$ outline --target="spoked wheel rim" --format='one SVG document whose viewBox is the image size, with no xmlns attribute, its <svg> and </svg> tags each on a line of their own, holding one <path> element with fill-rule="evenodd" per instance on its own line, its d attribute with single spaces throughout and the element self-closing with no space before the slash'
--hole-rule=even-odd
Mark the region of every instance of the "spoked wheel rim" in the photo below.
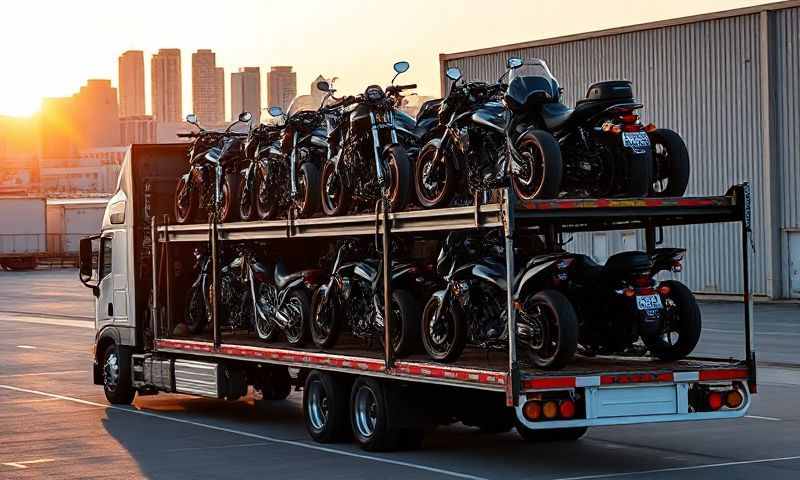
<svg viewBox="0 0 800 480">
<path fill-rule="evenodd" d="M 323 384 L 319 379 L 312 380 L 308 387 L 308 415 L 311 426 L 315 431 L 322 431 L 327 426 L 329 411 L 329 400 Z"/>
<path fill-rule="evenodd" d="M 176 209 L 176 219 L 178 223 L 182 223 L 188 220 L 191 213 L 191 203 L 192 199 L 191 197 L 192 193 L 188 191 L 189 181 L 184 178 L 180 178 L 176 193 L 176 201 L 175 205 Z"/>
<path fill-rule="evenodd" d="M 326 299 L 320 299 L 319 301 L 315 302 L 311 325 L 312 333 L 314 337 L 314 341 L 318 343 L 324 343 L 330 336 L 333 330 L 335 318 L 334 317 L 335 313 L 330 305 L 328 305 Z"/>
<path fill-rule="evenodd" d="M 288 324 L 285 332 L 287 339 L 290 343 L 296 343 L 303 337 L 303 309 L 301 301 L 296 297 L 290 297 L 287 301 L 285 311 L 290 320 Z"/>
<path fill-rule="evenodd" d="M 521 320 L 527 324 L 531 330 L 529 341 L 529 345 L 535 356 L 544 363 L 548 363 L 554 359 L 558 354 L 560 345 L 558 315 L 549 305 L 543 302 L 536 302 L 525 309 L 521 316 Z"/>
<path fill-rule="evenodd" d="M 399 181 L 400 175 L 396 157 L 393 153 L 390 152 L 386 161 L 384 170 L 386 173 L 385 183 L 386 187 L 386 195 L 390 205 L 394 206 L 397 204 L 400 188 Z"/>
<path fill-rule="evenodd" d="M 327 163 L 324 167 L 322 180 L 323 192 L 322 199 L 325 204 L 326 210 L 330 211 L 334 211 L 340 208 L 344 199 L 344 191 L 340 176 L 335 171 L 335 166 L 331 163 Z"/>
<path fill-rule="evenodd" d="M 271 339 L 273 332 L 273 326 L 270 320 L 262 313 L 265 308 L 264 304 L 266 301 L 266 293 L 265 291 L 267 287 L 264 285 L 260 285 L 258 292 L 258 297 L 257 302 L 260 307 L 254 314 L 254 318 L 253 318 L 258 336 L 263 340 L 267 340 Z"/>
<path fill-rule="evenodd" d="M 104 365 L 103 372 L 103 377 L 104 387 L 111 392 L 115 391 L 119 383 L 120 373 L 119 358 L 117 350 L 114 350 L 107 355 Z"/>
<path fill-rule="evenodd" d="M 447 168 L 443 168 L 443 165 L 437 165 L 436 154 L 436 150 L 432 150 L 430 154 L 423 157 L 416 170 L 418 190 L 423 201 L 429 204 L 434 205 L 442 201 L 446 191 L 447 182 L 449 181 Z M 442 179 L 437 177 L 443 176 Z"/>
<path fill-rule="evenodd" d="M 673 299 L 665 297 L 664 302 L 666 308 L 665 311 L 666 328 L 665 329 L 658 338 L 665 345 L 672 347 L 676 347 L 680 341 L 680 335 L 679 326 L 681 322 L 679 308 Z"/>
<path fill-rule="evenodd" d="M 444 311 L 438 320 L 436 314 L 439 305 L 439 301 L 435 302 L 430 302 L 426 308 L 424 313 L 425 325 L 424 323 L 425 333 L 430 348 L 436 353 L 440 355 L 444 355 L 453 347 L 455 340 L 455 318 L 450 312 Z"/>
<path fill-rule="evenodd" d="M 232 197 L 228 183 L 229 182 L 223 181 L 220 192 L 219 213 L 219 217 L 220 221 L 226 221 L 229 217 L 230 212 L 231 208 L 231 199 Z"/>
<path fill-rule="evenodd" d="M 242 218 L 242 220 L 248 220 L 252 217 L 253 211 L 252 190 L 245 188 L 241 189 L 240 208 L 240 215 Z M 246 178 L 244 181 L 247 182 Z"/>
<path fill-rule="evenodd" d="M 361 386 L 356 393 L 354 401 L 354 423 L 357 431 L 362 438 L 371 438 L 375 432 L 377 421 L 377 411 L 378 407 L 374 392 L 368 386 Z"/>
<path fill-rule="evenodd" d="M 529 139 L 524 139 L 519 149 L 522 158 L 521 159 L 520 171 L 514 174 L 513 181 L 517 195 L 526 199 L 531 199 L 536 197 L 544 184 L 545 168 L 543 153 L 537 144 Z"/>
<path fill-rule="evenodd" d="M 671 162 L 668 149 L 661 143 L 653 143 L 652 148 L 652 152 L 655 169 L 653 178 L 652 189 L 654 193 L 661 194 L 667 191 L 669 187 L 669 176 L 667 171 L 667 167 Z"/>
<path fill-rule="evenodd" d="M 309 191 L 308 180 L 305 175 L 301 173 L 297 178 L 297 197 L 295 201 L 296 210 L 299 212 L 303 212 L 307 211 L 308 204 L 309 200 Z"/>
<path fill-rule="evenodd" d="M 258 214 L 261 219 L 268 219 L 274 217 L 275 205 L 275 199 L 273 193 L 273 189 L 270 188 L 269 175 L 269 170 L 267 166 L 260 164 L 256 171 L 255 190 L 255 203 Z"/>
</svg>

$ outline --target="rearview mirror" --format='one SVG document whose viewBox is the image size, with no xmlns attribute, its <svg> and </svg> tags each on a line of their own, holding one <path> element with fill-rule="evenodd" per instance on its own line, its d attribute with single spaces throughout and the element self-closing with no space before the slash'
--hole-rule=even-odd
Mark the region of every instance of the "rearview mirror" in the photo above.
<svg viewBox="0 0 800 480">
<path fill-rule="evenodd" d="M 94 261 L 93 242 L 99 238 L 98 236 L 81 238 L 79 242 L 79 280 L 87 287 L 92 288 L 95 294 L 97 294 L 97 283 L 92 281 L 95 266 Z"/>
<path fill-rule="evenodd" d="M 462 77 L 462 73 L 459 68 L 455 67 L 451 67 L 446 70 L 446 76 L 450 79 L 454 81 L 458 80 Z"/>
<path fill-rule="evenodd" d="M 251 113 L 246 111 L 245 111 L 241 113 L 240 112 L 238 119 L 239 122 L 246 123 L 250 121 L 252 117 Z"/>
<path fill-rule="evenodd" d="M 198 124 L 198 120 L 196 115 L 193 113 L 191 113 L 186 116 L 186 122 L 191 124 L 196 125 Z"/>
<path fill-rule="evenodd" d="M 518 57 L 509 57 L 507 61 L 507 68 L 511 69 L 515 69 L 523 65 L 523 61 L 522 58 Z"/>
<path fill-rule="evenodd" d="M 316 86 L 318 90 L 325 92 L 330 92 L 331 88 L 329 82 L 322 80 L 324 81 L 321 81 L 317 82 Z"/>
<path fill-rule="evenodd" d="M 269 107 L 268 112 L 272 117 L 278 117 L 282 116 L 284 112 L 280 106 L 271 106 L 273 107 Z"/>
<path fill-rule="evenodd" d="M 396 63 L 395 63 L 393 67 L 395 72 L 399 74 L 402 73 L 407 72 L 410 67 L 410 66 L 409 62 L 405 61 L 400 61 Z"/>
</svg>

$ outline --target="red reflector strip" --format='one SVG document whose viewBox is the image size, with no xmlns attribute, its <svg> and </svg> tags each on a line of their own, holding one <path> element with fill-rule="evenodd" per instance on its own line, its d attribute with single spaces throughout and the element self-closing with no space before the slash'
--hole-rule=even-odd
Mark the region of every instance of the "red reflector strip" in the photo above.
<svg viewBox="0 0 800 480">
<path fill-rule="evenodd" d="M 748 377 L 748 369 L 740 368 L 738 369 L 720 369 L 704 370 L 699 372 L 699 380 L 702 381 L 723 380 L 744 379 Z"/>
<path fill-rule="evenodd" d="M 548 389 L 571 388 L 576 388 L 576 377 L 553 377 L 551 378 L 545 377 L 526 380 L 522 384 L 522 389 Z"/>
<path fill-rule="evenodd" d="M 604 375 L 600 377 L 601 385 L 624 384 L 659 382 L 673 382 L 674 378 L 672 373 L 662 373 L 660 374 L 641 374 L 619 375 Z"/>
</svg>

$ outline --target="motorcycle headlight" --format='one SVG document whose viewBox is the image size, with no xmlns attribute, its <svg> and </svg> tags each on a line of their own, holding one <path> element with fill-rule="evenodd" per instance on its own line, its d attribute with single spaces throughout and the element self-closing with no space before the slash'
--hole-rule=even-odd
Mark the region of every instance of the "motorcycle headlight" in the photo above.
<svg viewBox="0 0 800 480">
<path fill-rule="evenodd" d="M 377 101 L 381 100 L 384 96 L 383 89 L 378 86 L 371 86 L 366 89 L 365 94 L 366 98 L 371 101 Z"/>
</svg>

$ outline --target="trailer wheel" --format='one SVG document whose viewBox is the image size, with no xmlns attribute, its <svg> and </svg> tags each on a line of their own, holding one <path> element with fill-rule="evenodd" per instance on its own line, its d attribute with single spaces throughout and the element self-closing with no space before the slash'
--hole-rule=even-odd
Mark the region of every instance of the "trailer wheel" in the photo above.
<svg viewBox="0 0 800 480">
<path fill-rule="evenodd" d="M 587 432 L 588 427 L 557 428 L 555 429 L 530 429 L 522 425 L 517 419 L 515 427 L 518 433 L 523 439 L 529 442 L 560 442 L 575 441 L 581 438 Z"/>
<path fill-rule="evenodd" d="M 260 408 L 267 402 L 284 400 L 291 394 L 291 379 L 289 373 L 288 367 L 282 366 L 271 366 L 258 370 L 261 374 L 255 387 L 260 391 L 262 399 L 256 401 L 256 406 Z"/>
<path fill-rule="evenodd" d="M 116 343 L 112 343 L 106 349 L 103 356 L 103 365 L 102 375 L 105 395 L 108 401 L 112 404 L 130 405 L 135 397 L 135 391 L 132 384 L 131 369 L 131 355 L 127 350 L 119 348 Z"/>
<path fill-rule="evenodd" d="M 348 422 L 348 409 L 349 399 L 347 385 L 342 378 L 326 373 L 315 370 L 310 372 L 306 379 L 303 394 L 303 407 L 306 429 L 314 440 L 321 443 L 329 443 L 347 440 L 350 432 Z"/>
<path fill-rule="evenodd" d="M 350 412 L 351 424 L 354 437 L 363 449 L 372 452 L 393 450 L 402 444 L 407 431 L 389 426 L 389 403 L 382 384 L 375 379 L 360 377 L 354 382 L 350 397 L 351 403 Z"/>
</svg>

